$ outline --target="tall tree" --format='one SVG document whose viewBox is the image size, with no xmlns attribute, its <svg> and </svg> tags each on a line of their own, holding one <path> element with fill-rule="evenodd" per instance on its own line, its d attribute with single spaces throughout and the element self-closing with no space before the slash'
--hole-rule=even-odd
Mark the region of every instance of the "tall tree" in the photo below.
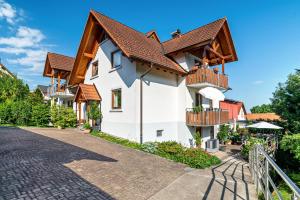
<svg viewBox="0 0 300 200">
<path fill-rule="evenodd" d="M 273 94 L 273 98 L 271 99 L 272 103 L 272 107 L 276 113 L 280 115 L 283 119 L 287 121 L 288 127 L 289 130 L 294 133 L 300 133 L 300 71 L 296 71 L 295 73 L 289 75 L 287 81 L 284 83 L 280 83 Z"/>
<path fill-rule="evenodd" d="M 269 104 L 261 104 L 263 105 L 258 105 L 253 107 L 250 109 L 251 113 L 269 113 L 274 112 L 271 105 Z"/>
</svg>

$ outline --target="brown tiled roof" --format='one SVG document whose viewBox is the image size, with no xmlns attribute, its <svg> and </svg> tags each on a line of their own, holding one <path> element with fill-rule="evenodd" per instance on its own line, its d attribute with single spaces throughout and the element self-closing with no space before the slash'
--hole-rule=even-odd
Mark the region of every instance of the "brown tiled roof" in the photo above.
<svg viewBox="0 0 300 200">
<path fill-rule="evenodd" d="M 48 52 L 47 57 L 48 57 L 51 68 L 56 69 L 58 69 L 66 71 L 71 71 L 73 67 L 75 59 L 71 57 L 59 54 L 53 53 Z"/>
<path fill-rule="evenodd" d="M 270 121 L 276 120 L 280 120 L 280 116 L 275 114 L 276 113 L 250 113 L 252 114 L 247 114 L 246 117 L 246 119 L 250 121 L 261 120 L 272 120 Z"/>
<path fill-rule="evenodd" d="M 181 35 L 180 37 L 174 38 L 170 40 L 166 41 L 162 43 L 166 54 L 180 50 L 187 47 L 207 41 L 214 39 L 217 35 L 226 20 L 226 18 L 222 18 L 206 25 L 205 25 L 193 30 Z"/>
<path fill-rule="evenodd" d="M 75 96 L 75 101 L 77 98 L 77 96 L 82 94 L 85 100 L 91 100 L 100 101 L 101 99 L 101 97 L 98 92 L 95 86 L 96 85 L 90 84 L 84 84 L 80 83 Z"/>
<path fill-rule="evenodd" d="M 108 17 L 104 15 L 92 10 L 91 12 L 99 23 L 119 47 L 127 57 L 141 60 L 154 63 L 155 64 L 163 67 L 167 69 L 181 73 L 185 73 L 187 72 L 176 63 L 164 55 L 164 51 L 162 45 L 157 41 L 147 37 L 146 35 L 131 28 Z"/>
</svg>

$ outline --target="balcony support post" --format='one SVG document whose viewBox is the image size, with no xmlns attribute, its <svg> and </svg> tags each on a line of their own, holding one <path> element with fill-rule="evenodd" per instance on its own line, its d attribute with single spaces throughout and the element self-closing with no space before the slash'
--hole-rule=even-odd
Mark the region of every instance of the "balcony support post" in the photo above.
<svg viewBox="0 0 300 200">
<path fill-rule="evenodd" d="M 226 60 L 222 59 L 222 74 L 225 75 L 225 61 Z"/>
</svg>

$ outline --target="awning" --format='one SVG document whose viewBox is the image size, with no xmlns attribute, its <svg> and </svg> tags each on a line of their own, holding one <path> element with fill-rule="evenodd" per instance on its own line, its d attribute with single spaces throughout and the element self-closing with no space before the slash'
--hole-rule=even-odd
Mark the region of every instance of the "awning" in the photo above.
<svg viewBox="0 0 300 200">
<path fill-rule="evenodd" d="M 75 102 L 88 101 L 101 101 L 101 97 L 97 90 L 97 89 L 94 84 L 81 84 L 83 83 L 79 84 L 75 97 Z"/>
<path fill-rule="evenodd" d="M 198 93 L 199 93 L 206 98 L 210 99 L 214 101 L 223 101 L 225 98 L 224 94 L 219 90 L 215 88 L 211 87 L 206 87 L 204 88 L 199 90 Z"/>
<path fill-rule="evenodd" d="M 257 123 L 250 125 L 249 125 L 245 127 L 250 128 L 265 129 L 283 129 L 283 128 L 267 122 L 262 121 L 262 122 Z"/>
</svg>

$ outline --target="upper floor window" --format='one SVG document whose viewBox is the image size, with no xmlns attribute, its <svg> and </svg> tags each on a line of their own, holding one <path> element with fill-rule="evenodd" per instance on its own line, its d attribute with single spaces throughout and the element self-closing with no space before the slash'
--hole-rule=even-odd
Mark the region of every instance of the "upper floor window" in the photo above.
<svg viewBox="0 0 300 200">
<path fill-rule="evenodd" d="M 116 68 L 121 66 L 122 51 L 118 50 L 113 52 L 112 51 L 111 60 L 112 64 L 112 68 Z"/>
<path fill-rule="evenodd" d="M 96 61 L 92 63 L 92 77 L 99 75 L 98 74 L 98 61 Z"/>
<path fill-rule="evenodd" d="M 121 89 L 114 89 L 116 90 L 112 90 L 112 109 L 121 109 L 121 101 L 122 103 L 121 98 Z"/>
</svg>

